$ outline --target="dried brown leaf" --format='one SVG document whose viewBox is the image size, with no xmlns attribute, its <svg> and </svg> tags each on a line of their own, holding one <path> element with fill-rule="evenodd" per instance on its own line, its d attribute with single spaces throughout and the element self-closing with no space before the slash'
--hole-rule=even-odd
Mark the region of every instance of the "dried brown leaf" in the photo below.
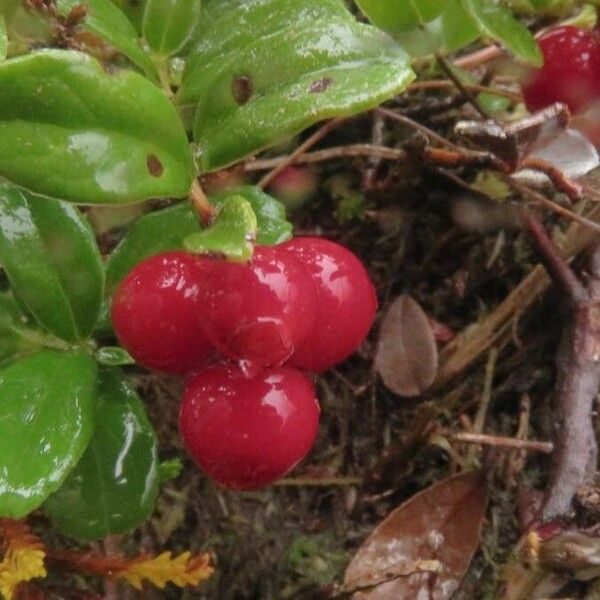
<svg viewBox="0 0 600 600">
<path fill-rule="evenodd" d="M 483 523 L 487 498 L 485 483 L 480 473 L 470 472 L 448 478 L 414 496 L 394 511 L 377 527 L 359 550 L 348 567 L 345 576 L 345 589 L 350 591 L 359 590 L 353 595 L 354 600 L 394 600 L 414 598 L 421 600 L 444 600 L 450 597 L 458 587 L 479 544 L 480 531 Z"/>
<path fill-rule="evenodd" d="M 438 367 L 438 355 L 434 332 L 427 316 L 418 303 L 408 295 L 400 295 L 391 305 L 382 321 L 375 359 L 375 368 L 382 378 L 385 385 L 396 394 L 403 396 L 419 396 L 431 386 L 436 376 Z"/>
</svg>

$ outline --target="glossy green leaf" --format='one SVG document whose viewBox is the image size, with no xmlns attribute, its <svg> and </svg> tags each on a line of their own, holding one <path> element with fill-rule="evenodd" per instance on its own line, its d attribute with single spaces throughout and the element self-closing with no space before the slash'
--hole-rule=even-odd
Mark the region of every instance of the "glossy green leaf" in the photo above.
<svg viewBox="0 0 600 600">
<path fill-rule="evenodd" d="M 224 200 L 217 217 L 209 228 L 191 234 L 184 239 L 184 247 L 193 253 L 215 256 L 223 256 L 229 260 L 243 262 L 251 259 L 257 232 L 257 220 L 250 204 L 243 196 L 233 195 Z"/>
<path fill-rule="evenodd" d="M 70 204 L 33 195 L 8 183 L 0 183 L 0 262 L 19 298 L 45 329 L 66 340 L 83 340 L 91 333 L 98 318 L 103 295 L 104 281 L 103 266 L 93 233 L 78 210 Z"/>
<path fill-rule="evenodd" d="M 21 518 L 40 506 L 50 494 L 57 490 L 82 455 L 92 437 L 96 372 L 96 363 L 89 356 L 79 353 L 45 350 L 14 363 L 0 372 L 0 474 L 0 517 Z"/>
<path fill-rule="evenodd" d="M 100 372 L 95 417 L 96 424 L 91 442 L 79 462 L 58 491 L 46 501 L 44 508 L 56 527 L 64 534 L 80 539 L 91 540 L 99 539 L 109 534 L 123 532 L 133 528 L 148 518 L 153 511 L 158 489 L 158 466 L 156 438 L 141 400 L 121 373 L 116 369 L 105 369 Z"/>
<path fill-rule="evenodd" d="M 175 53 L 183 47 L 196 27 L 200 16 L 201 0 L 147 0 L 145 7 L 142 28 L 143 34 L 150 47 L 158 54 L 162 56 L 168 56 Z"/>
<path fill-rule="evenodd" d="M 196 106 L 193 134 L 199 148 L 198 159 L 202 170 L 211 171 L 232 163 L 250 154 L 288 138 L 310 125 L 327 118 L 352 115 L 371 108 L 403 91 L 415 77 L 405 51 L 383 32 L 371 26 L 358 23 L 346 9 L 342 0 L 239 0 L 225 3 L 221 11 L 204 12 L 199 40 L 189 57 L 178 99 L 182 106 Z"/>
<path fill-rule="evenodd" d="M 145 215 L 133 224 L 109 258 L 106 271 L 108 294 L 112 293 L 116 285 L 126 274 L 132 268 L 143 259 L 161 252 L 183 248 L 183 241 L 188 235 L 198 232 L 200 225 L 188 201 L 177 205 Z M 241 195 L 250 203 L 257 218 L 258 232 L 256 243 L 264 245 L 278 244 L 292 237 L 292 225 L 286 219 L 285 209 L 282 203 L 255 186 L 245 185 L 211 197 L 210 201 L 217 206 L 221 206 L 224 200 L 232 195 Z"/>
<path fill-rule="evenodd" d="M 473 17 L 482 35 L 486 36 L 502 43 L 518 58 L 535 66 L 541 66 L 543 59 L 541 51 L 530 31 L 520 21 L 515 18 L 509 9 L 492 0 L 461 0 L 461 4 L 467 13 Z"/>
<path fill-rule="evenodd" d="M 177 112 L 159 88 L 139 74 L 129 71 L 109 73 L 93 58 L 83 53 L 61 50 L 45 50 L 0 63 L 0 176 L 38 193 L 80 203 L 113 203 L 138 201 L 153 197 L 186 196 L 195 175 L 186 135 Z"/>
<path fill-rule="evenodd" d="M 355 0 L 358 5 L 370 21 L 382 29 L 392 32 L 398 32 L 405 29 L 418 26 L 434 19 L 441 13 L 446 0 L 407 0 L 403 1 L 393 0 Z"/>
<path fill-rule="evenodd" d="M 157 80 L 156 68 L 150 56 L 143 50 L 137 31 L 124 13 L 110 0 L 85 0 L 84 4 L 87 9 L 87 14 L 81 26 L 86 30 L 102 39 L 125 56 L 134 64 L 140 68 L 147 75 Z M 57 7 L 60 14 L 64 16 L 68 15 L 72 8 L 81 4 L 81 0 L 57 0 Z"/>
</svg>

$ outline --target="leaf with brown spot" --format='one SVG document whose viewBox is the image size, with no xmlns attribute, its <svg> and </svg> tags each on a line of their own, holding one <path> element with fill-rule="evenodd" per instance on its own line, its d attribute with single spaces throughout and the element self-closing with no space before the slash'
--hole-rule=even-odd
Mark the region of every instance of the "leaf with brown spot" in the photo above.
<svg viewBox="0 0 600 600">
<path fill-rule="evenodd" d="M 487 502 L 487 494 L 484 479 L 479 472 L 469 472 L 448 478 L 415 495 L 389 515 L 373 532 L 358 551 L 345 573 L 344 588 L 350 592 L 357 590 L 353 596 L 353 600 L 397 600 L 401 599 L 444 600 L 450 597 L 459 586 L 478 546 Z"/>
<path fill-rule="evenodd" d="M 385 385 L 393 392 L 402 396 L 419 396 L 432 385 L 438 370 L 438 355 L 434 332 L 427 316 L 418 303 L 408 295 L 401 295 L 392 303 L 382 321 L 375 359 L 375 369 L 381 376 Z"/>
</svg>

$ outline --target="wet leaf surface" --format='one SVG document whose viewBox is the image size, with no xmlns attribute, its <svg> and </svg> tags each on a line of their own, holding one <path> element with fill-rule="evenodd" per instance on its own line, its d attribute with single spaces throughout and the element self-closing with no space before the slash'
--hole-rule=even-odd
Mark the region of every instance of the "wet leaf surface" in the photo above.
<svg viewBox="0 0 600 600">
<path fill-rule="evenodd" d="M 476 472 L 469 472 L 448 478 L 414 496 L 390 514 L 374 531 L 359 550 L 346 570 L 344 582 L 347 591 L 360 590 L 353 595 L 354 600 L 397 600 L 401 599 L 444 600 L 450 597 L 458 587 L 479 544 L 479 537 L 484 518 L 487 499 L 486 487 L 482 476 Z"/>
<path fill-rule="evenodd" d="M 127 70 L 107 72 L 100 62 L 81 52 L 49 49 L 0 62 L 0 175 L 18 185 L 40 194 L 79 203 L 118 203 L 139 201 L 159 197 L 185 197 L 194 177 L 194 169 L 186 135 L 177 112 L 160 89 L 140 74 Z"/>
<path fill-rule="evenodd" d="M 382 378 L 385 385 L 392 391 L 401 396 L 418 396 L 428 389 L 434 381 L 438 367 L 438 355 L 434 332 L 428 317 L 416 301 L 409 296 L 401 295 L 392 303 L 382 321 L 375 359 L 375 368 Z"/>
<path fill-rule="evenodd" d="M 207 172 L 229 165 L 250 154 L 289 138 L 308 126 L 327 118 L 352 115 L 373 107 L 403 91 L 414 78 L 406 52 L 381 30 L 358 22 L 340 0 L 238 0 L 231 2 L 213 2 L 206 5 L 196 43 L 189 56 L 178 98 L 180 106 L 195 110 L 193 133 L 199 147 L 198 156 L 201 169 Z"/>
</svg>

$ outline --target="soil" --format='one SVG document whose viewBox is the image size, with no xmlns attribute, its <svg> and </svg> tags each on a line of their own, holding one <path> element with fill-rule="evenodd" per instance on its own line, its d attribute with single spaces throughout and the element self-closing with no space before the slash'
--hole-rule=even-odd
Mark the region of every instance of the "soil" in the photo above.
<svg viewBox="0 0 600 600">
<path fill-rule="evenodd" d="M 353 554 L 379 521 L 413 494 L 458 471 L 469 461 L 485 470 L 490 490 L 490 500 L 480 548 L 456 597 L 462 600 L 494 598 L 501 585 L 504 565 L 520 536 L 524 489 L 544 487 L 548 471 L 548 458 L 539 453 L 523 457 L 502 450 L 444 443 L 431 432 L 460 432 L 474 419 L 485 393 L 486 372 L 491 386 L 484 433 L 515 437 L 524 406 L 530 406 L 529 439 L 549 440 L 548 405 L 554 379 L 554 360 L 566 308 L 559 293 L 552 290 L 536 299 L 531 308 L 513 319 L 512 332 L 475 360 L 460 376 L 413 399 L 399 397 L 385 388 L 372 366 L 378 331 L 377 323 L 358 354 L 316 380 L 322 411 L 319 439 L 310 456 L 283 481 L 260 492 L 234 493 L 216 487 L 196 469 L 183 452 L 177 432 L 177 414 L 182 382 L 130 368 L 158 432 L 161 459 L 183 458 L 182 474 L 164 485 L 153 520 L 134 533 L 111 541 L 111 545 L 127 552 L 170 550 L 214 553 L 216 575 L 197 589 L 146 590 L 140 595 L 122 586 L 116 597 L 213 600 L 313 600 L 330 598 Z M 364 158 L 345 158 L 311 166 L 319 181 L 318 193 L 290 213 L 297 233 L 322 235 L 347 245 L 364 261 L 377 287 L 381 314 L 398 294 L 410 294 L 430 316 L 457 334 L 489 314 L 539 262 L 526 234 L 517 227 L 504 227 L 513 209 L 510 202 L 498 203 L 490 214 L 489 202 L 461 189 L 438 169 L 427 167 L 417 160 L 399 164 L 374 162 Z M 316 148 L 376 141 L 387 146 L 411 148 L 423 143 L 422 135 L 390 121 L 382 123 L 374 113 L 346 121 Z M 453 90 L 410 94 L 400 103 L 391 103 L 448 138 L 456 121 L 474 114 Z M 458 222 L 456 208 L 466 197 L 485 224 L 479 231 L 468 230 Z M 472 183 L 481 169 L 468 167 L 452 172 Z M 555 234 L 569 225 L 545 214 L 548 226 Z M 573 598 L 584 597 L 577 586 L 568 590 Z M 247 179 L 256 181 L 258 174 L 249 173 Z"/>
</svg>

